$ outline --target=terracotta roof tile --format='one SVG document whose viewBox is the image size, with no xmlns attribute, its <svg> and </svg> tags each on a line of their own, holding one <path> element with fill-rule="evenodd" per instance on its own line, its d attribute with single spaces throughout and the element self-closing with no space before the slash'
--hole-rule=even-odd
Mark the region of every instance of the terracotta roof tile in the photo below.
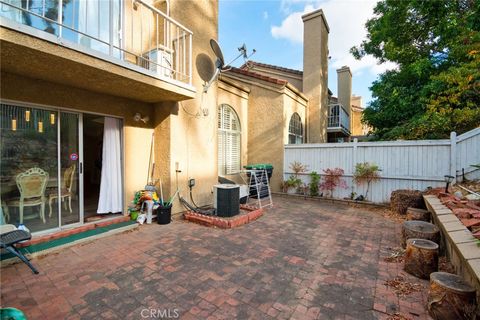
<svg viewBox="0 0 480 320">
<path fill-rule="evenodd" d="M 286 72 L 292 73 L 298 75 L 302 75 L 303 73 L 302 71 L 288 68 L 281 67 L 279 66 L 262 63 L 250 60 L 240 67 L 242 69 L 249 69 L 251 65 L 256 66 L 268 68 L 281 71 Z"/>
<path fill-rule="evenodd" d="M 267 76 L 251 71 L 239 68 L 233 67 L 229 68 L 229 72 L 231 72 L 248 76 L 265 81 L 276 84 L 281 85 L 285 85 L 289 82 L 288 81 Z"/>
</svg>

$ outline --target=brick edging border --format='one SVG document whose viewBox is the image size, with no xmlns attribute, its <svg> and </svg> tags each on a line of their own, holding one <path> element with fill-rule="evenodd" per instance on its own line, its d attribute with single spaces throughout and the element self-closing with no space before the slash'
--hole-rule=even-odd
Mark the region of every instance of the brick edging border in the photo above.
<svg viewBox="0 0 480 320">
<path fill-rule="evenodd" d="M 291 194 L 280 192 L 272 192 L 272 194 L 277 196 L 286 197 L 303 198 L 306 200 L 316 201 L 320 201 L 334 203 L 339 203 L 352 206 L 353 205 L 359 205 L 368 207 L 387 208 L 389 207 L 389 203 L 377 203 L 366 201 L 359 201 L 347 199 L 330 198 L 328 197 L 313 196 L 298 194 Z"/>
<path fill-rule="evenodd" d="M 439 227 L 442 235 L 442 245 L 445 249 L 448 256 L 457 273 L 462 276 L 465 280 L 477 289 L 477 298 L 480 298 L 480 249 L 477 244 L 477 240 L 473 237 L 471 233 L 452 212 L 449 208 L 442 204 L 439 198 L 433 195 L 423 195 L 428 210 L 432 213 L 432 222 Z"/>
<path fill-rule="evenodd" d="M 264 213 L 264 208 L 256 208 L 244 205 L 242 205 L 241 209 L 250 211 L 247 214 L 239 215 L 232 218 L 225 218 L 214 216 L 209 216 L 197 213 L 192 211 L 188 211 L 183 214 L 184 219 L 188 221 L 207 226 L 220 228 L 223 229 L 228 229 L 235 228 L 253 221 L 261 217 Z"/>
<path fill-rule="evenodd" d="M 27 246 L 43 243 L 45 242 L 62 238 L 79 233 L 86 231 L 91 230 L 102 227 L 117 223 L 129 221 L 131 217 L 127 216 L 123 216 L 89 223 L 74 228 L 62 230 L 53 233 L 40 236 L 33 236 L 31 240 L 17 244 L 16 248 L 29 247 Z"/>
</svg>

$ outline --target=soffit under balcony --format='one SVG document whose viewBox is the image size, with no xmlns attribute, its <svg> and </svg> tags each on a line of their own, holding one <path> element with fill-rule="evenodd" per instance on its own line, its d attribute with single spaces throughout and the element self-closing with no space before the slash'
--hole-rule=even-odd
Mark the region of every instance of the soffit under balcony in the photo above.
<svg viewBox="0 0 480 320">
<path fill-rule="evenodd" d="M 106 94 L 128 98 L 144 102 L 152 103 L 166 101 L 180 101 L 195 98 L 195 88 L 189 85 L 167 79 L 163 80 L 81 52 L 77 51 L 66 46 L 53 43 L 19 32 L 0 26 L 0 66 L 3 71 L 21 75 L 28 77 L 71 86 Z"/>
</svg>

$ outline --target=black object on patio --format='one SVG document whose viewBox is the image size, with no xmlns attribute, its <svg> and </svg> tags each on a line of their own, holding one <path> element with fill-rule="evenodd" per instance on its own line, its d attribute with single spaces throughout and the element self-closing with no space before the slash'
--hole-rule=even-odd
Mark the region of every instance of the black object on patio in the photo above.
<svg viewBox="0 0 480 320">
<path fill-rule="evenodd" d="M 0 248 L 5 249 L 11 253 L 16 256 L 29 266 L 33 273 L 37 274 L 39 273 L 36 269 L 30 262 L 14 245 L 19 242 L 31 239 L 31 234 L 24 230 L 15 230 L 1 234 L 0 235 Z"/>
</svg>

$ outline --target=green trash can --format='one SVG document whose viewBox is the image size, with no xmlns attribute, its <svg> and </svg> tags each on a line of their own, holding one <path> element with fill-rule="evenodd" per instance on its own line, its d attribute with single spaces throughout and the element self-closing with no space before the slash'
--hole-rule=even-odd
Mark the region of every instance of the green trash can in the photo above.
<svg viewBox="0 0 480 320">
<path fill-rule="evenodd" d="M 244 166 L 245 169 L 250 170 L 266 170 L 268 175 L 269 181 L 270 181 L 273 171 L 273 166 L 270 164 L 250 164 L 252 165 L 248 165 Z"/>
<path fill-rule="evenodd" d="M 267 197 L 269 194 L 268 190 L 267 181 L 269 184 L 273 171 L 273 166 L 270 164 L 250 164 L 243 167 L 248 170 L 266 170 L 268 176 L 261 175 L 259 180 L 260 185 L 258 189 L 258 194 L 257 189 L 255 185 L 255 179 L 250 179 L 249 192 L 250 197 L 256 198 L 261 197 L 259 198 Z M 250 173 L 247 173 L 247 176 L 250 178 Z"/>
</svg>

